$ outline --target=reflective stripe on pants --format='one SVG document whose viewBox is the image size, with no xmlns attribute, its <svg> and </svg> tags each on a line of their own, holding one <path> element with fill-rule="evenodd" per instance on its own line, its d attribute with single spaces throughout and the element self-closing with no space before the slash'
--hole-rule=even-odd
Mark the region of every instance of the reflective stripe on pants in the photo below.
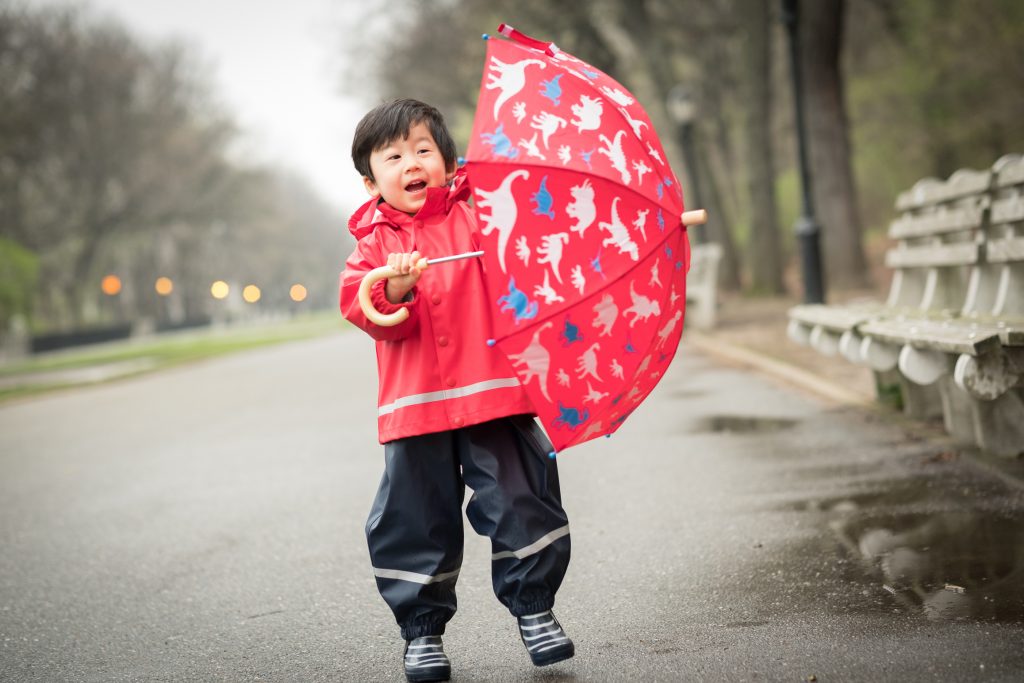
<svg viewBox="0 0 1024 683">
<path fill-rule="evenodd" d="M 492 540 L 492 578 L 495 595 L 516 616 L 550 609 L 569 563 L 570 547 L 567 518 L 561 504 L 556 462 L 546 456 L 552 447 L 533 419 L 526 416 L 514 416 L 456 430 L 401 439 L 385 444 L 385 470 L 366 528 L 372 564 L 379 590 L 393 612 L 405 639 L 441 634 L 456 608 L 455 584 L 462 561 L 463 539 L 462 505 L 465 485 L 473 490 L 466 512 L 474 531 Z"/>
</svg>

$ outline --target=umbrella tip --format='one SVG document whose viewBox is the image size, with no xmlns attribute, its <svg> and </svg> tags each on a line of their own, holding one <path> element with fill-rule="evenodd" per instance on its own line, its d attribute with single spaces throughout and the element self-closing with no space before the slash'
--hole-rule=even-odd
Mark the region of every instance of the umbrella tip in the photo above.
<svg viewBox="0 0 1024 683">
<path fill-rule="evenodd" d="M 487 341 L 486 339 L 486 343 L 489 347 L 493 347 L 495 345 L 496 341 L 493 339 L 488 339 Z"/>
<path fill-rule="evenodd" d="M 551 451 L 548 453 L 548 457 L 553 460 L 554 459 L 556 458 L 556 451 Z"/>
<path fill-rule="evenodd" d="M 457 158 L 457 164 L 460 166 L 464 165 L 466 161 L 464 157 L 460 156 L 458 157 Z"/>
<path fill-rule="evenodd" d="M 485 41 L 489 39 L 489 34 L 485 33 L 482 34 L 482 39 Z"/>
<path fill-rule="evenodd" d="M 605 438 L 611 438 L 612 434 L 608 433 L 610 434 L 604 434 Z"/>
</svg>

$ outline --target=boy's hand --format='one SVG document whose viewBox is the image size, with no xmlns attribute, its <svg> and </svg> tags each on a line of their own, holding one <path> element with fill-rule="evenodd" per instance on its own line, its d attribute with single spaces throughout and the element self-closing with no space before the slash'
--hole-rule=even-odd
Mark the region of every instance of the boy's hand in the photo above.
<svg viewBox="0 0 1024 683">
<path fill-rule="evenodd" d="M 401 303 L 406 294 L 411 290 L 420 278 L 422 271 L 414 265 L 423 257 L 417 250 L 411 253 L 393 253 L 388 255 L 387 264 L 400 274 L 388 278 L 385 288 L 385 294 L 388 301 L 394 304 Z"/>
</svg>

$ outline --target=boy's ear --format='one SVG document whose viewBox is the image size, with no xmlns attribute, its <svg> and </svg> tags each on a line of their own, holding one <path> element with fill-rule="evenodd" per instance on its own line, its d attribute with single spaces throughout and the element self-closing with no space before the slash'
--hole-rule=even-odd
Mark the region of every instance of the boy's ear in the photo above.
<svg viewBox="0 0 1024 683">
<path fill-rule="evenodd" d="M 367 176 L 363 176 L 364 187 L 371 197 L 375 198 L 380 196 L 380 192 L 375 183 L 372 179 Z"/>
</svg>

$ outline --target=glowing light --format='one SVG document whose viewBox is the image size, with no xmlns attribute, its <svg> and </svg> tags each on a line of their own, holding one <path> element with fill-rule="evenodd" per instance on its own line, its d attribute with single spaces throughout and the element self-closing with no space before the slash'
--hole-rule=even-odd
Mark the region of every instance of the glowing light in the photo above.
<svg viewBox="0 0 1024 683">
<path fill-rule="evenodd" d="M 243 290 L 243 299 L 249 303 L 255 303 L 259 301 L 261 297 L 261 291 L 256 285 L 247 285 Z"/>
<path fill-rule="evenodd" d="M 222 280 L 218 280 L 213 283 L 211 287 L 211 295 L 216 299 L 224 299 L 228 296 L 230 289 L 228 284 Z"/>
<path fill-rule="evenodd" d="M 296 284 L 291 287 L 290 292 L 290 296 L 292 300 L 297 302 L 301 302 L 305 300 L 307 296 L 307 290 L 302 284 Z"/>
<path fill-rule="evenodd" d="M 101 282 L 101 289 L 103 293 L 109 296 L 117 295 L 122 290 L 122 283 L 119 277 L 113 274 L 109 274 L 103 278 Z"/>
<path fill-rule="evenodd" d="M 161 277 L 156 280 L 155 289 L 158 294 L 162 296 L 167 296 L 173 292 L 173 283 L 170 278 L 165 277 Z"/>
</svg>

